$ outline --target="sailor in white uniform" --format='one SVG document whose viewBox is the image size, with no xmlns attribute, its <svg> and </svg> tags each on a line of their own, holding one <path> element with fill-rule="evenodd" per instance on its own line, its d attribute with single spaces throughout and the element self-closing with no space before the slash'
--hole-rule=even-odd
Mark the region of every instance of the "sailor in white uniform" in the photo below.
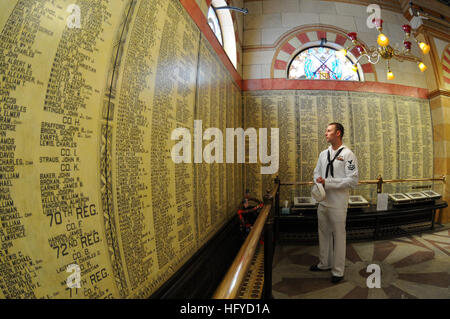
<svg viewBox="0 0 450 319">
<path fill-rule="evenodd" d="M 318 217 L 319 251 L 319 264 L 311 266 L 310 271 L 322 271 L 331 270 L 333 283 L 337 283 L 343 279 L 344 275 L 346 248 L 346 219 L 349 195 L 349 189 L 355 187 L 358 183 L 358 166 L 356 157 L 350 149 L 342 144 L 342 138 L 344 134 L 344 127 L 339 123 L 329 123 L 325 134 L 327 142 L 331 144 L 329 148 L 321 152 L 314 173 L 314 181 L 323 185 L 325 192 L 325 199 L 319 202 L 317 213 Z"/>
</svg>

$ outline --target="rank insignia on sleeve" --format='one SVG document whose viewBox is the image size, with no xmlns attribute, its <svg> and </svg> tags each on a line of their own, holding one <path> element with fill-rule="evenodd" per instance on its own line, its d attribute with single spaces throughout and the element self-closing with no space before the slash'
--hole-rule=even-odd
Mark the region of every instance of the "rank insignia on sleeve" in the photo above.
<svg viewBox="0 0 450 319">
<path fill-rule="evenodd" d="M 347 169 L 348 168 L 350 170 L 354 170 L 356 166 L 354 165 L 356 164 L 352 164 L 353 160 L 349 160 L 348 163 Z"/>
</svg>

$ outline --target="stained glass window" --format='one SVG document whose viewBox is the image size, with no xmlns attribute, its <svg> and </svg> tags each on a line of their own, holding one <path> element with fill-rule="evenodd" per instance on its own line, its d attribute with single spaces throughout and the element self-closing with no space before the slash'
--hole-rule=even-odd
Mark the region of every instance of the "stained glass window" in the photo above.
<svg viewBox="0 0 450 319">
<path fill-rule="evenodd" d="M 217 16 L 215 12 L 213 7 L 212 6 L 209 8 L 208 15 L 208 23 L 210 27 L 216 36 L 222 46 L 223 46 L 223 42 L 221 29 L 219 21 Z"/>
<path fill-rule="evenodd" d="M 319 47 L 311 47 L 300 52 L 292 61 L 289 67 L 288 76 L 289 79 L 324 79 L 337 80 L 360 81 L 358 71 L 354 72 L 352 68 L 353 62 L 346 56 L 340 56 L 335 49 L 328 47 L 321 46 Z"/>
</svg>

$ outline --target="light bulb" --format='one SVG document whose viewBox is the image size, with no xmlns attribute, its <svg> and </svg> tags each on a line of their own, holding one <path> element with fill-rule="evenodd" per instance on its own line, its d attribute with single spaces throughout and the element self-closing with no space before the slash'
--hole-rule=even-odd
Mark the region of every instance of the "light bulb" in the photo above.
<svg viewBox="0 0 450 319">
<path fill-rule="evenodd" d="M 421 61 L 418 65 L 419 68 L 421 72 L 423 72 L 427 69 L 426 65 L 422 62 Z"/>
<path fill-rule="evenodd" d="M 393 80 L 395 77 L 392 71 L 389 70 L 387 74 L 387 79 L 389 80 Z"/>
<path fill-rule="evenodd" d="M 347 52 L 347 50 L 346 49 L 342 49 L 338 51 L 337 51 L 336 55 L 341 58 L 344 58 L 346 56 Z"/>
<path fill-rule="evenodd" d="M 430 48 L 431 47 L 427 44 L 423 42 L 420 42 L 419 45 L 420 48 L 424 54 L 427 54 L 429 52 Z"/>
<path fill-rule="evenodd" d="M 388 45 L 389 43 L 389 39 L 384 34 L 380 33 L 377 39 L 377 43 L 381 46 L 383 47 Z"/>
</svg>

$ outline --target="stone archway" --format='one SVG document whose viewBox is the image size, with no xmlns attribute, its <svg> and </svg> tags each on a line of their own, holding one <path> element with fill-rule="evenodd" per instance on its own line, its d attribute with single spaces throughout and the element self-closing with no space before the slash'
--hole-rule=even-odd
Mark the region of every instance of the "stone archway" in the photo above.
<svg viewBox="0 0 450 319">
<path fill-rule="evenodd" d="M 276 50 L 272 60 L 271 71 L 271 78 L 287 78 L 287 69 L 291 60 L 301 51 L 308 47 L 320 44 L 322 37 L 326 39 L 328 45 L 338 50 L 351 45 L 351 40 L 346 36 L 346 31 L 333 26 L 319 25 L 304 25 L 306 26 L 297 27 L 282 35 L 276 43 Z M 376 71 L 371 63 L 367 62 L 358 66 L 359 72 L 363 75 L 363 79 L 367 81 L 377 81 Z M 355 48 L 348 53 L 354 61 L 360 56 L 359 52 Z"/>
</svg>

